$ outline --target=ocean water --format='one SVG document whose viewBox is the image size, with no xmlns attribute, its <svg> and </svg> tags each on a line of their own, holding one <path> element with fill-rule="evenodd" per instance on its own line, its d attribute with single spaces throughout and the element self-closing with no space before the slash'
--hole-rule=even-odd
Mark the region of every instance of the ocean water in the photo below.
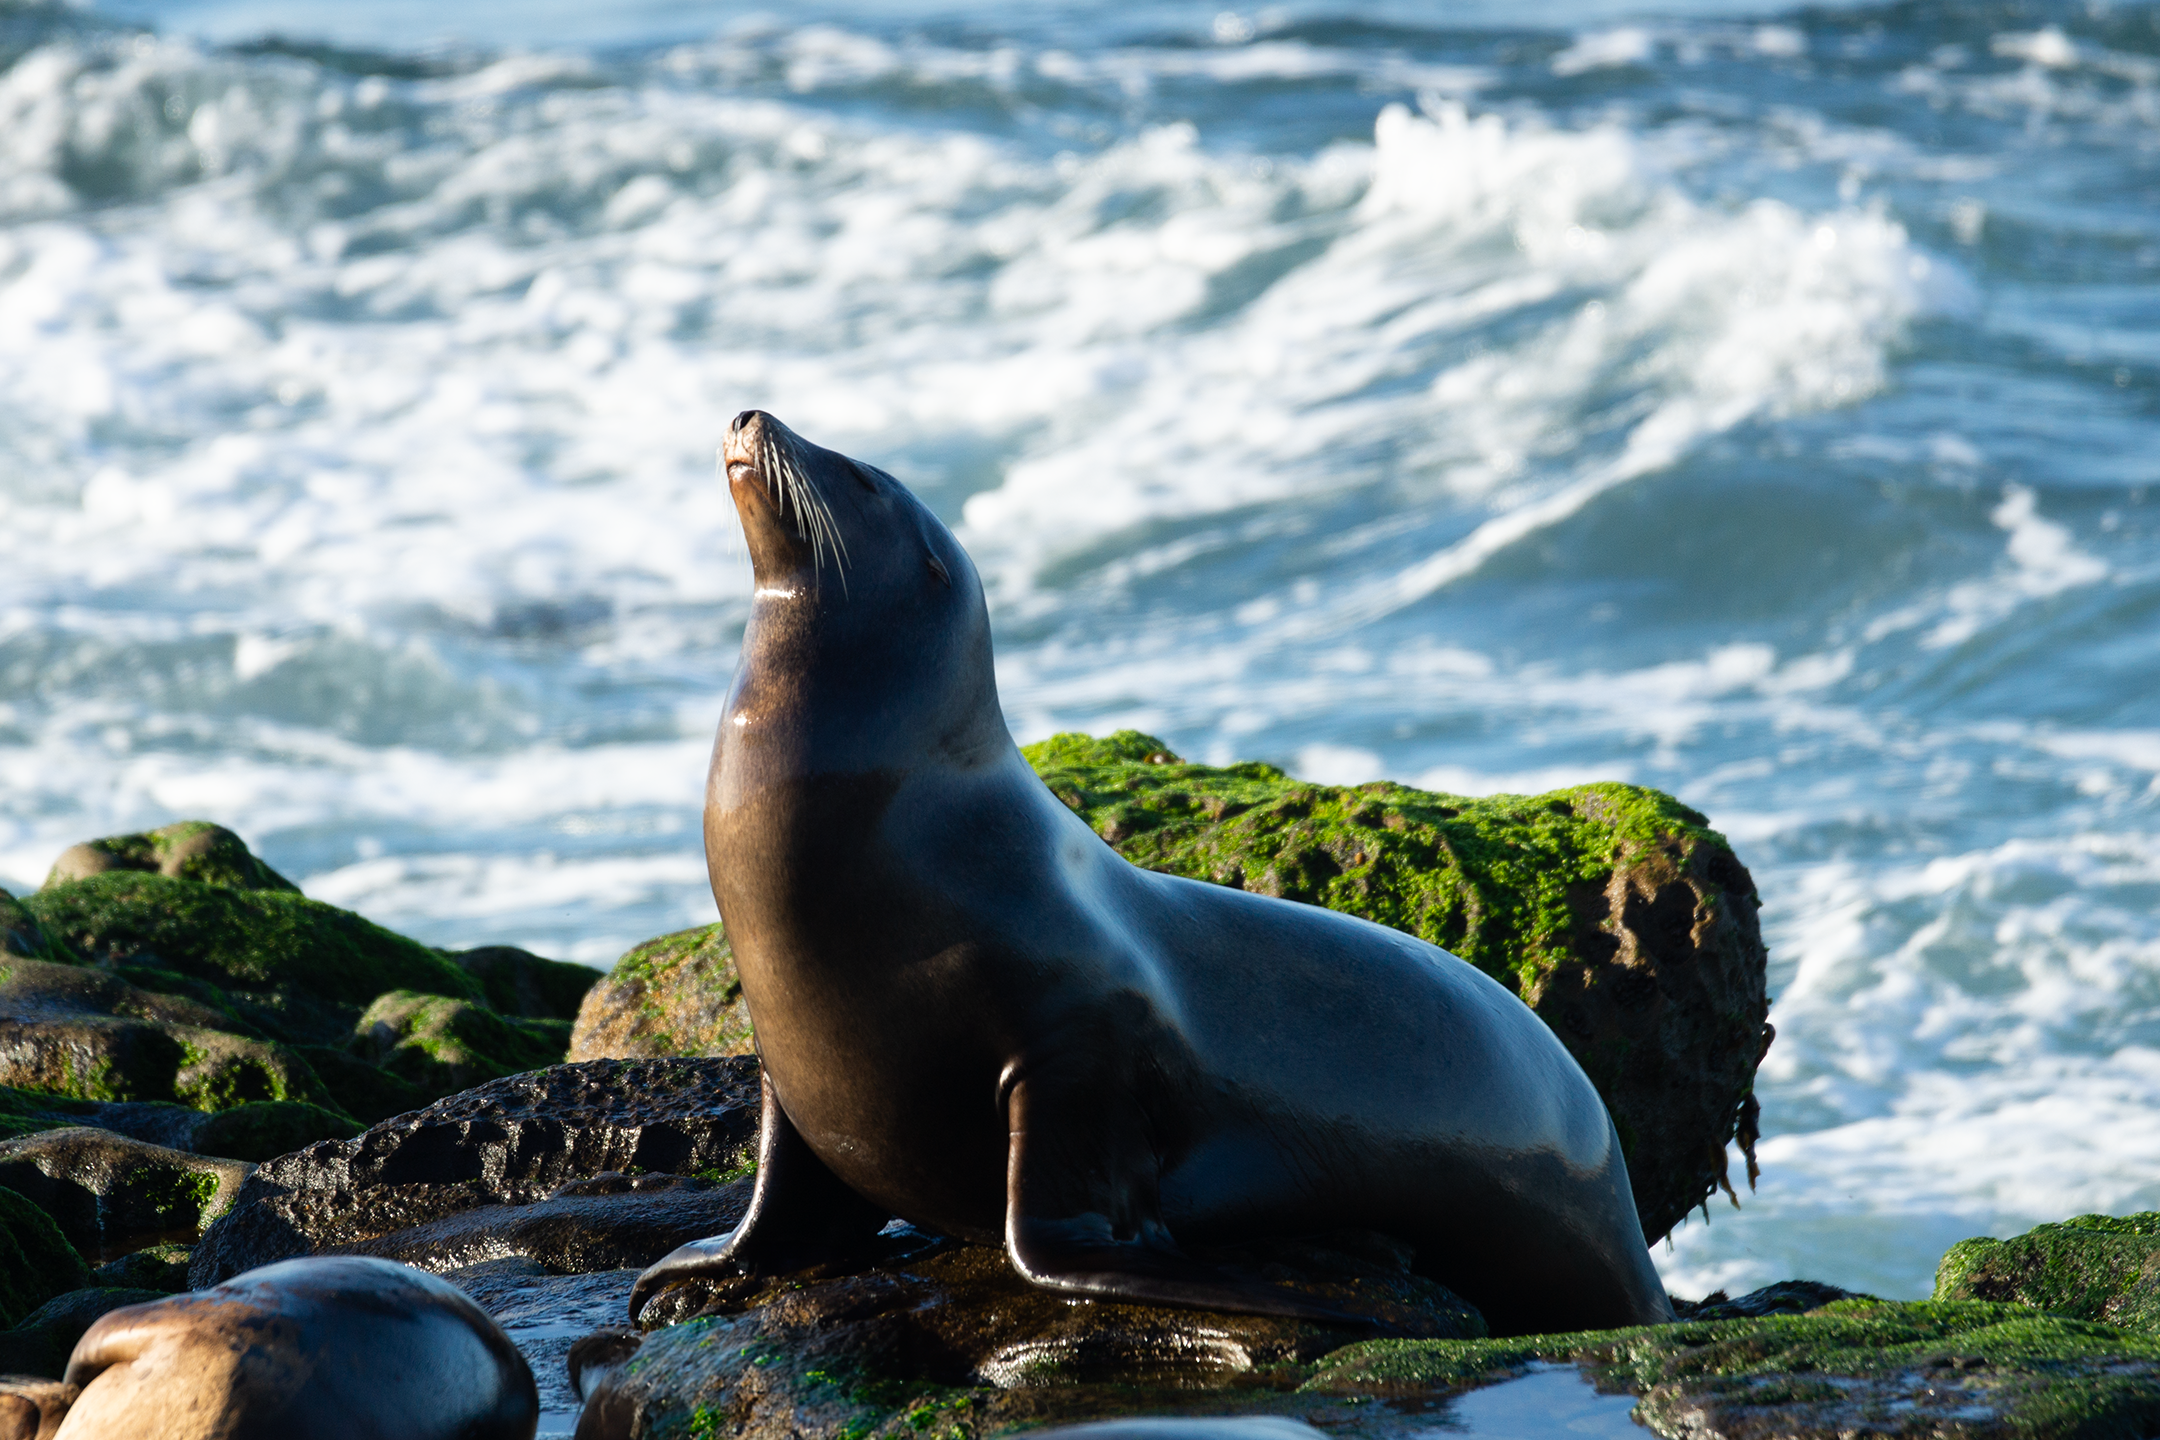
<svg viewBox="0 0 2160 1440">
<path fill-rule="evenodd" d="M 1678 792 L 1729 834 L 1763 889 L 1778 1040 L 1765 1066 L 1761 1189 L 1678 1230 L 1658 1261 L 1682 1295 L 1802 1276 L 1895 1296 L 1922 1295 L 1947 1243 L 2080 1212 L 2160 1207 L 2160 11 L 2151 5 L 1914 2 L 1795 10 L 1585 1 L 1433 7 L 821 3 L 775 8 L 155 0 L 80 6 L 0 4 L 0 885 L 27 890 L 68 842 L 197 815 L 231 824 L 311 893 L 443 945 L 507 941 L 601 966 L 641 937 L 710 919 L 696 821 L 704 759 L 745 618 L 749 576 L 712 458 L 727 417 L 751 404 L 899 474 L 954 524 L 989 583 L 1005 706 L 1019 738 L 1138 725 L 1196 759 L 1269 758 L 1320 782 L 1393 778 L 1472 794 L 1618 777 Z"/>
</svg>

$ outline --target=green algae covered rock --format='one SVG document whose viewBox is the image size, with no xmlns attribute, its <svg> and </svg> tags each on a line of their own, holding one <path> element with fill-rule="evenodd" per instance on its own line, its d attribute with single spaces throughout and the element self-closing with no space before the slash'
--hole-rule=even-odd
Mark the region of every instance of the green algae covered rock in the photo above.
<svg viewBox="0 0 2160 1440">
<path fill-rule="evenodd" d="M 47 886 L 24 902 L 47 931 L 90 960 L 146 965 L 204 982 L 227 992 L 280 991 L 330 1004 L 364 1005 L 387 990 L 402 989 L 480 1000 L 483 987 L 441 952 L 372 924 L 356 914 L 284 890 L 245 890 L 129 870 L 115 871 Z"/>
<path fill-rule="evenodd" d="M 461 1091 L 488 1080 L 557 1063 L 565 1052 L 569 1028 L 566 1022 L 504 1018 L 477 1004 L 439 995 L 397 990 L 377 997 L 356 1022 L 351 1049 L 389 1073 L 441 1094 Z"/>
<path fill-rule="evenodd" d="M 46 935 L 33 914 L 22 902 L 4 889 L 0 889 L 0 965 L 11 957 L 64 963 L 71 957 Z"/>
<path fill-rule="evenodd" d="M 2160 1211 L 2121 1217 L 2088 1215 L 2041 1226 L 2011 1239 L 1974 1238 L 1951 1247 L 1938 1266 L 1935 1297 L 1939 1301 L 1970 1300 L 1998 1301 L 2160 1336 Z"/>
<path fill-rule="evenodd" d="M 189 1289 L 188 1272 L 191 1250 L 188 1246 L 168 1242 L 146 1247 L 99 1266 L 92 1272 L 93 1283 L 100 1286 L 154 1291 L 161 1293 L 180 1293 Z"/>
<path fill-rule="evenodd" d="M 90 1284 L 90 1270 L 53 1220 L 31 1200 L 10 1189 L 0 1188 L 0 1326 L 11 1327 L 53 1296 Z"/>
<path fill-rule="evenodd" d="M 172 1102 L 107 1102 L 78 1099 L 52 1093 L 0 1086 L 0 1140 L 61 1128 L 88 1126 L 170 1148 L 239 1160 L 259 1161 L 296 1150 L 319 1140 L 349 1138 L 362 1128 L 351 1116 L 306 1102 L 276 1100 L 241 1104 L 230 1109 L 208 1112 Z"/>
<path fill-rule="evenodd" d="M 716 923 L 648 940 L 626 953 L 602 980 L 584 996 L 569 1045 L 568 1060 L 740 1055 L 753 1053 L 751 1022 L 723 926 Z"/>
<path fill-rule="evenodd" d="M 298 888 L 254 855 L 240 838 L 227 828 L 204 821 L 182 821 L 145 833 L 108 837 L 72 846 L 58 857 L 45 880 L 45 887 L 116 871 L 135 871 L 244 890 L 268 890 L 298 893 Z"/>
<path fill-rule="evenodd" d="M 1640 1395 L 1635 1417 L 1657 1435 L 1837 1440 L 1850 1436 L 1960 1437 L 1964 1440 L 2094 1440 L 2148 1435 L 2160 1428 L 2160 1339 L 2000 1304 L 1847 1300 L 1805 1314 L 1493 1341 L 1370 1341 L 1327 1355 L 1304 1386 L 1306 1392 L 1381 1399 L 1430 1397 L 1519 1375 L 1534 1362 L 1572 1362 L 1602 1388 Z"/>
<path fill-rule="evenodd" d="M 1770 1039 L 1758 894 L 1746 869 L 1702 815 L 1661 792 L 1612 782 L 1534 796 L 1454 797 L 1385 782 L 1343 788 L 1306 784 L 1258 761 L 1217 768 L 1185 763 L 1156 738 L 1126 730 L 1106 738 L 1061 734 L 1022 751 L 1048 787 L 1129 861 L 1141 867 L 1328 907 L 1394 927 L 1449 950 L 1515 990 L 1564 1042 L 1604 1097 L 1622 1137 L 1645 1234 L 1654 1241 L 1727 1181 L 1726 1142 L 1738 1138 L 1753 1176 L 1756 1127 L 1753 1075 Z"/>
<path fill-rule="evenodd" d="M 43 890 L 0 908 L 10 939 L 0 969 L 0 1084 L 81 1103 L 170 1102 L 213 1113 L 266 1104 L 312 1108 L 252 1112 L 215 1141 L 145 1136 L 198 1149 L 217 1144 L 255 1157 L 285 1138 L 297 1144 L 352 1133 L 349 1128 L 421 1106 L 471 1081 L 561 1060 L 578 1003 L 597 978 L 592 971 L 504 946 L 447 953 L 384 929 L 350 912 L 306 898 L 222 826 L 184 821 L 153 831 L 86 842 L 64 853 Z M 429 1002 L 404 1001 L 390 1040 L 369 1008 L 389 995 L 435 997 Z M 0 1133 L 24 1133 L 24 1116 L 0 1102 Z"/>
<path fill-rule="evenodd" d="M 449 953 L 448 958 L 480 984 L 485 1004 L 501 1015 L 533 1019 L 576 1020 L 582 1000 L 601 978 L 592 967 L 547 959 L 513 946 L 489 946 Z"/>
<path fill-rule="evenodd" d="M 102 969 L 30 960 L 0 961 L 0 1084 L 82 1102 L 171 1101 L 207 1111 L 266 1099 L 334 1103 L 308 1064 L 286 1047 L 251 1034 L 227 1011 L 190 998 L 144 990 Z"/>
<path fill-rule="evenodd" d="M 103 1261 L 164 1241 L 193 1240 L 207 1224 L 231 1205 L 254 1165 L 228 1158 L 200 1156 L 87 1126 L 41 1132 L 0 1142 L 0 1185 L 30 1200 L 51 1217 L 78 1252 Z"/>
</svg>

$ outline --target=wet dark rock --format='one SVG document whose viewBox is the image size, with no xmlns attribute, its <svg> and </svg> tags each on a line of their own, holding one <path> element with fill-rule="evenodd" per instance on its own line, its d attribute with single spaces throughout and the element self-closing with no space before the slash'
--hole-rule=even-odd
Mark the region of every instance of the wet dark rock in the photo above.
<svg viewBox="0 0 2160 1440">
<path fill-rule="evenodd" d="M 584 997 L 569 1044 L 568 1058 L 749 1055 L 752 1051 L 752 1029 L 740 982 L 722 924 L 716 923 L 648 940 L 628 951 Z"/>
<path fill-rule="evenodd" d="M 254 1166 L 243 1162 L 188 1154 L 86 1126 L 41 1132 L 0 1142 L 0 1184 L 34 1203 L 52 1219 L 79 1253 L 102 1261 L 163 1240 L 195 1238 L 203 1226 L 231 1204 Z"/>
<path fill-rule="evenodd" d="M 55 1295 L 91 1284 L 89 1268 L 52 1219 L 31 1200 L 11 1189 L 0 1188 L 0 1326 L 11 1326 Z"/>
<path fill-rule="evenodd" d="M 734 1229 L 747 1209 L 752 1183 L 748 1178 L 725 1185 L 672 1174 L 576 1181 L 536 1200 L 462 1208 L 382 1234 L 327 1247 L 328 1252 L 367 1254 L 395 1260 L 437 1273 L 505 1258 L 526 1258 L 562 1275 L 649 1265 L 684 1243 Z M 387 1213 L 380 1205 L 356 1207 L 348 1226 L 365 1213 L 369 1229 Z"/>
<path fill-rule="evenodd" d="M 1674 1301 L 1674 1308 L 1679 1320 L 1704 1321 L 1804 1314 L 1839 1300 L 1875 1300 L 1876 1298 L 1815 1281 L 1793 1280 L 1774 1283 L 1736 1298 L 1729 1298 L 1721 1290 L 1698 1302 Z"/>
<path fill-rule="evenodd" d="M 1075 1300 L 1032 1285 L 1017 1276 L 1001 1250 L 936 1239 L 894 1226 L 885 1258 L 857 1273 L 688 1282 L 662 1291 L 644 1310 L 650 1329 L 633 1361 L 589 1365 L 585 1435 L 642 1434 L 661 1416 L 711 1412 L 737 1435 L 902 1435 L 925 1429 L 986 1434 L 1019 1425 L 1160 1407 L 1189 1414 L 1212 1391 L 1251 1396 L 1292 1391 L 1313 1360 L 1369 1335 L 1474 1336 L 1485 1332 L 1481 1315 L 1445 1289 L 1408 1271 L 1408 1252 L 1387 1238 L 1357 1233 L 1194 1253 L 1228 1272 L 1280 1284 L 1363 1319 L 1340 1324 Z"/>
<path fill-rule="evenodd" d="M 2160 1211 L 2120 1217 L 2088 1215 L 2041 1226 L 2011 1239 L 1974 1238 L 1961 1242 L 1946 1253 L 1938 1267 L 1935 1296 L 1938 1300 L 1981 1300 L 2009 1302 L 2036 1310 L 2160 1335 Z"/>
<path fill-rule="evenodd" d="M 198 1288 L 275 1259 L 356 1245 L 485 1207 L 532 1207 L 569 1183 L 615 1172 L 643 1172 L 719 1182 L 744 1169 L 754 1151 L 759 1092 L 754 1058 L 597 1061 L 552 1067 L 497 1080 L 378 1125 L 351 1140 L 322 1142 L 263 1164 L 242 1187 L 233 1211 L 211 1227 L 195 1250 L 190 1274 Z M 625 1181 L 620 1223 L 633 1229 L 632 1214 L 648 1215 L 661 1228 L 671 1205 L 686 1216 L 710 1201 L 640 1195 Z M 414 1245 L 440 1244 L 447 1265 L 500 1256 L 454 1250 L 477 1231 L 452 1229 Z M 574 1224 L 543 1243 L 567 1255 Z M 551 1215 L 576 1214 L 574 1186 Z M 540 1246 L 547 1222 L 535 1218 L 530 1242 Z"/>
<path fill-rule="evenodd" d="M 167 1292 L 153 1289 L 96 1287 L 70 1291 L 54 1297 L 9 1330 L 0 1333 L 0 1373 L 59 1379 L 64 1373 L 71 1350 L 91 1324 L 109 1312 L 130 1305 L 165 1299 Z"/>
</svg>

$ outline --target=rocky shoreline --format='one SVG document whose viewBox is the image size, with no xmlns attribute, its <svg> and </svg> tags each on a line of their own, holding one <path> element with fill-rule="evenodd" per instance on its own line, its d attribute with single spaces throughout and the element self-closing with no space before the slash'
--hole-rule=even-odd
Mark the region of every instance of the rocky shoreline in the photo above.
<svg viewBox="0 0 2160 1440">
<path fill-rule="evenodd" d="M 735 1225 L 752 1188 L 759 1085 L 748 1018 L 719 925 L 636 946 L 607 976 L 503 946 L 444 953 L 305 897 L 222 827 L 192 822 L 71 847 L 35 894 L 0 898 L 0 1369 L 0 1398 L 44 1394 L 100 1315 L 299 1256 L 376 1255 L 446 1277 L 494 1315 L 534 1368 L 545 1434 L 976 1438 L 1024 1428 L 1135 1415 L 1273 1416 L 1359 1436 L 1431 1428 L 1464 1393 L 1569 1371 L 1605 1394 L 1639 1396 L 1635 1418 L 1661 1436 L 2139 1436 L 2160 1432 L 2160 1216 L 2084 1217 L 2009 1240 L 1969 1240 L 1945 1256 L 1933 1301 L 1894 1304 L 1801 1281 L 1683 1306 L 1680 1325 L 1589 1334 L 1493 1338 L 1478 1311 L 1414 1270 L 1399 1243 L 1370 1233 L 1295 1237 L 1203 1259 L 1318 1296 L 1356 1320 L 1341 1325 L 1064 1300 L 1019 1282 L 1000 1253 L 890 1226 L 882 1250 L 848 1272 L 677 1286 L 624 1326 L 631 1277 L 676 1245 Z M 1472 801 L 1393 786 L 1312 787 L 1263 765 L 1190 766 L 1143 734 L 1060 736 L 1027 752 L 1052 790 L 1134 863 L 1362 914 L 1446 946 L 1518 991 L 1583 1064 L 1619 1122 L 1648 1239 L 1724 1188 L 1727 1142 L 1739 1140 L 1753 1180 L 1754 1072 L 1769 1042 L 1754 882 L 1703 817 L 1658 792 L 1617 785 Z"/>
</svg>

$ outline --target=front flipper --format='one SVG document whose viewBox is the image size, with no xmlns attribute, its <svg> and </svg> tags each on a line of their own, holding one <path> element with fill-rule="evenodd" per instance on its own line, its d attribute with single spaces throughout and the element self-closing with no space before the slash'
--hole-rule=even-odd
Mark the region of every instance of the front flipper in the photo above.
<svg viewBox="0 0 2160 1440">
<path fill-rule="evenodd" d="M 1009 1143 L 1005 1244 L 1015 1271 L 1035 1285 L 1099 1299 L 1372 1326 L 1375 1322 L 1278 1286 L 1226 1274 L 1183 1255 L 1157 1216 L 1157 1162 L 1136 1124 L 1119 1124 L 1115 1103 L 1059 1105 L 1038 1082 L 1022 1078 L 1010 1086 L 1007 1104 Z"/>
<path fill-rule="evenodd" d="M 757 1174 L 752 1200 L 742 1222 L 730 1233 L 686 1243 L 643 1271 L 634 1284 L 628 1307 L 634 1325 L 650 1297 L 665 1287 L 693 1279 L 790 1273 L 863 1253 L 891 1218 L 889 1212 L 853 1192 L 820 1161 L 783 1111 L 768 1078 L 761 1077 L 761 1121 Z"/>
</svg>

